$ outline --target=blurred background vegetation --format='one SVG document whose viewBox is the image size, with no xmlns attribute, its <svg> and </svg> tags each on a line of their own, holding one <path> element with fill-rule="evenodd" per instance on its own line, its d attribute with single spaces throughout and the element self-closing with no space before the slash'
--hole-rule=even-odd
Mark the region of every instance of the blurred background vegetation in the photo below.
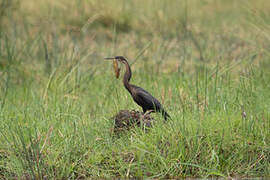
<svg viewBox="0 0 270 180">
<path fill-rule="evenodd" d="M 143 53 L 142 61 L 157 64 L 156 68 L 168 71 L 184 71 L 188 73 L 194 69 L 194 64 L 207 63 L 215 62 L 219 59 L 221 64 L 240 60 L 244 57 L 261 63 L 262 55 L 268 51 L 269 43 L 269 5 L 265 0 L 253 1 L 236 1 L 204 0 L 199 2 L 195 0 L 187 1 L 181 0 L 168 2 L 164 1 L 126 1 L 122 0 L 108 1 L 104 0 L 100 1 L 77 0 L 68 2 L 63 0 L 57 1 L 47 1 L 43 0 L 36 2 L 32 0 L 26 0 L 22 2 L 17 0 L 1 0 L 0 26 L 1 30 L 1 69 L 6 68 L 16 64 L 15 69 L 21 69 L 16 73 L 25 73 L 31 76 L 29 72 L 48 73 L 61 64 L 66 67 L 69 63 L 68 59 L 77 59 L 88 54 L 88 60 L 84 63 L 98 64 L 101 58 L 108 55 L 122 54 L 133 60 L 138 54 Z M 11 53 L 15 57 L 8 57 Z M 34 74 L 31 78 L 38 78 Z M 64 56 L 66 60 L 60 60 Z M 57 52 L 66 52 L 61 54 Z"/>
</svg>

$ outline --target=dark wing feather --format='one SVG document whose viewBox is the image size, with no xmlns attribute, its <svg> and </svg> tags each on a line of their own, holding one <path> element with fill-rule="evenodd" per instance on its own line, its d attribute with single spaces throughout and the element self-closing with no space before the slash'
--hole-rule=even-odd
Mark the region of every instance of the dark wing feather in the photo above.
<svg viewBox="0 0 270 180">
<path fill-rule="evenodd" d="M 150 94 L 150 93 L 143 89 L 139 87 L 137 87 L 136 90 L 136 95 L 134 100 L 142 107 L 144 111 L 149 110 L 153 110 L 160 111 L 160 109 L 162 109 L 160 102 Z"/>
<path fill-rule="evenodd" d="M 163 108 L 159 101 L 150 94 L 150 93 L 143 89 L 139 87 L 133 85 L 133 89 L 134 87 L 136 89 L 135 93 L 137 94 L 133 95 L 133 97 L 134 101 L 143 108 L 144 113 L 148 110 L 152 110 L 156 111 L 161 112 L 165 120 L 166 120 L 171 117 L 170 116 Z"/>
</svg>

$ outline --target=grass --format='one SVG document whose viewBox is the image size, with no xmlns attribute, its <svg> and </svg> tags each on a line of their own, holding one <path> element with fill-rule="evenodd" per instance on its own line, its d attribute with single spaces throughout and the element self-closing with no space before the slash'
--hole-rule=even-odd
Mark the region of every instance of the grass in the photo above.
<svg viewBox="0 0 270 180">
<path fill-rule="evenodd" d="M 266 0 L 256 1 L 175 1 L 171 2 L 151 1 L 136 3 L 132 1 L 76 1 L 72 2 L 60 1 L 38 1 L 27 0 L 22 3 L 14 0 L 9 3 L 0 0 L 1 7 L 0 20 L 0 148 L 0 179 L 65 179 L 122 177 L 123 178 L 152 178 L 219 177 L 229 178 L 254 177 L 269 177 L 270 173 L 270 108 L 269 36 L 270 32 L 269 9 Z M 142 87 L 159 99 L 171 116 L 171 120 L 165 124 L 159 114 L 153 114 L 156 120 L 153 128 L 148 132 L 135 128 L 116 137 L 112 134 L 113 122 L 111 117 L 122 109 L 141 109 L 134 102 L 119 80 L 114 77 L 111 63 L 103 61 L 103 56 L 122 55 L 127 57 L 132 65 L 133 75 L 131 82 Z"/>
</svg>

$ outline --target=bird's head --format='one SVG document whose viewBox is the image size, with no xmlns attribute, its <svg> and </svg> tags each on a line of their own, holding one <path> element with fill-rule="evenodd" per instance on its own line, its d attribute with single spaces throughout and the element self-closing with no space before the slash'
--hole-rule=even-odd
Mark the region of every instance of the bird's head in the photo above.
<svg viewBox="0 0 270 180">
<path fill-rule="evenodd" d="M 124 59 L 126 58 L 122 56 L 117 56 L 113 57 L 105 58 L 107 60 L 115 60 L 119 61 L 123 63 L 128 60 Z"/>
</svg>

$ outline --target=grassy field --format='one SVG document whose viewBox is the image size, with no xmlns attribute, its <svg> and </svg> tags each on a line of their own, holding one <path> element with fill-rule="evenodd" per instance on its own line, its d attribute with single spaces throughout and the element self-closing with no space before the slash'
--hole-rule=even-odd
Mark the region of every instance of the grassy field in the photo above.
<svg viewBox="0 0 270 180">
<path fill-rule="evenodd" d="M 223 177 L 227 178 L 256 177 L 270 177 L 270 9 L 268 0 L 249 1 L 219 0 L 186 0 L 165 1 L 91 0 L 63 1 L 43 0 L 39 1 L 27 0 L 0 0 L 0 167 L 0 179 L 73 179 L 118 177 L 127 178 L 147 178 Z M 121 55 L 128 58 L 133 70 L 132 83 L 141 86 L 159 99 L 172 118 L 165 124 L 159 114 L 151 115 L 157 120 L 147 133 L 138 127 L 116 136 L 112 132 L 114 123 L 111 118 L 121 109 L 140 110 L 123 86 L 122 81 L 114 77 L 112 64 L 103 60 L 103 57 Z"/>
</svg>

